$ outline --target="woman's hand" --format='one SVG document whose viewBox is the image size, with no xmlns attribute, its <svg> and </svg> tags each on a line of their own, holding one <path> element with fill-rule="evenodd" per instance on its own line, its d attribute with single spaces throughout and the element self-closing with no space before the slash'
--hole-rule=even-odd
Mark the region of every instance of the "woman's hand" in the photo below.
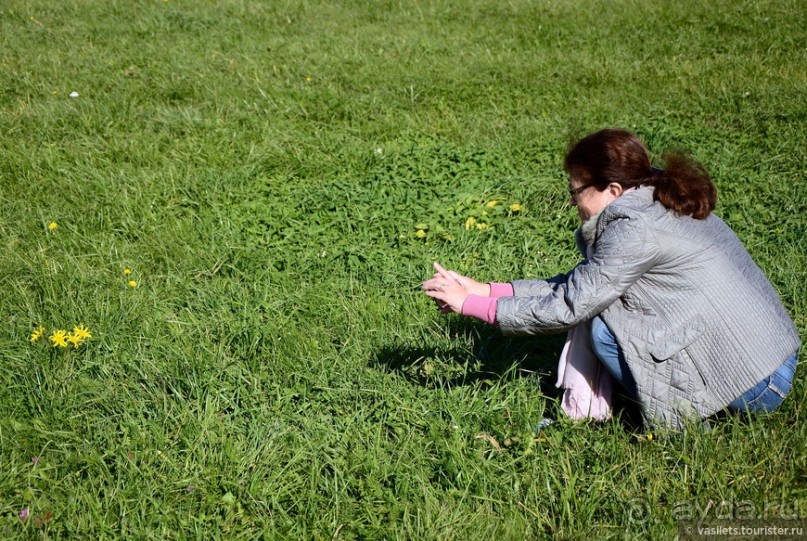
<svg viewBox="0 0 807 541">
<path fill-rule="evenodd" d="M 442 313 L 461 313 L 462 305 L 469 294 L 484 296 L 489 296 L 490 288 L 489 284 L 483 284 L 452 271 L 445 269 L 435 261 L 434 267 L 437 272 L 433 277 L 422 284 L 422 288 L 426 295 L 434 299 Z"/>
</svg>

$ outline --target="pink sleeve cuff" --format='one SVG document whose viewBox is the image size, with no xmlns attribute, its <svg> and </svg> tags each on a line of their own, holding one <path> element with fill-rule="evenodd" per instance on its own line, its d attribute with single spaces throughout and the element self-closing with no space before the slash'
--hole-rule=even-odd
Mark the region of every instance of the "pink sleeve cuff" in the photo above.
<svg viewBox="0 0 807 541">
<path fill-rule="evenodd" d="M 514 289 L 511 283 L 501 283 L 489 282 L 490 290 L 490 297 L 494 297 L 496 298 L 503 297 L 514 296 Z"/>
<path fill-rule="evenodd" d="M 493 297 L 484 297 L 471 294 L 466 297 L 461 310 L 462 315 L 473 317 L 492 325 L 496 325 L 496 319 L 497 299 Z"/>
</svg>

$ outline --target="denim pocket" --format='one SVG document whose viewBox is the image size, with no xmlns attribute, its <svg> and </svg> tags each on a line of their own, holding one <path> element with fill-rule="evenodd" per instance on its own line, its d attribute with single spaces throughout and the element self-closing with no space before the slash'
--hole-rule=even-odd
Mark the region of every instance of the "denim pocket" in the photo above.
<svg viewBox="0 0 807 541">
<path fill-rule="evenodd" d="M 784 393 L 770 381 L 775 377 L 773 376 L 766 378 L 767 384 L 757 396 L 744 404 L 744 409 L 755 412 L 771 412 L 781 404 L 785 398 L 786 392 Z"/>
</svg>

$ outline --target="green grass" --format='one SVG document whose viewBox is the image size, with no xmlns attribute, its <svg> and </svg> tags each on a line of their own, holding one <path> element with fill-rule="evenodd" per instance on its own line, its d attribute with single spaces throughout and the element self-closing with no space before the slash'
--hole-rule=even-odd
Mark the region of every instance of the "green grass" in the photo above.
<svg viewBox="0 0 807 541">
<path fill-rule="evenodd" d="M 455 317 L 442 318 L 417 290 L 434 260 L 483 280 L 552 276 L 577 262 L 571 234 L 577 217 L 566 203 L 562 157 L 570 136 L 612 125 L 633 129 L 658 153 L 669 147 L 687 147 L 707 166 L 721 190 L 717 212 L 732 225 L 774 284 L 805 338 L 807 332 L 805 192 L 807 13 L 799 1 L 638 2 L 444 0 L 387 2 L 7 0 L 0 8 L 0 315 L 0 536 L 4 539 L 499 539 L 672 538 L 688 514 L 747 514 L 807 518 L 807 431 L 802 410 L 807 393 L 801 368 L 791 398 L 772 416 L 720 421 L 712 430 L 648 435 L 630 423 L 576 424 L 560 419 L 536 439 L 533 428 L 542 417 L 559 417 L 553 372 L 562 337 L 506 340 L 494 329 Z M 94 336 L 76 351 L 27 341 L 36 325 L 68 329 L 83 322 Z M 482 231 L 463 227 L 469 216 L 491 225 Z"/>
</svg>

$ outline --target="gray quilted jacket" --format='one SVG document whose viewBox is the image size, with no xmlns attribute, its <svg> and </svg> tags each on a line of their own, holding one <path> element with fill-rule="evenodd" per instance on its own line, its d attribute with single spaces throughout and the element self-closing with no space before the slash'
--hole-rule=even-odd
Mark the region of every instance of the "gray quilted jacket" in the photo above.
<svg viewBox="0 0 807 541">
<path fill-rule="evenodd" d="M 702 220 L 676 215 L 653 200 L 653 187 L 629 191 L 606 207 L 595 223 L 591 256 L 568 273 L 546 280 L 523 280 L 512 282 L 515 296 L 498 299 L 496 321 L 505 334 L 539 334 L 563 331 L 600 314 L 617 339 L 637 385 L 639 400 L 645 419 L 652 424 L 680 427 L 686 418 L 701 418 L 715 413 L 769 375 L 800 348 L 799 335 L 772 286 L 729 227 L 714 214 Z"/>
</svg>

